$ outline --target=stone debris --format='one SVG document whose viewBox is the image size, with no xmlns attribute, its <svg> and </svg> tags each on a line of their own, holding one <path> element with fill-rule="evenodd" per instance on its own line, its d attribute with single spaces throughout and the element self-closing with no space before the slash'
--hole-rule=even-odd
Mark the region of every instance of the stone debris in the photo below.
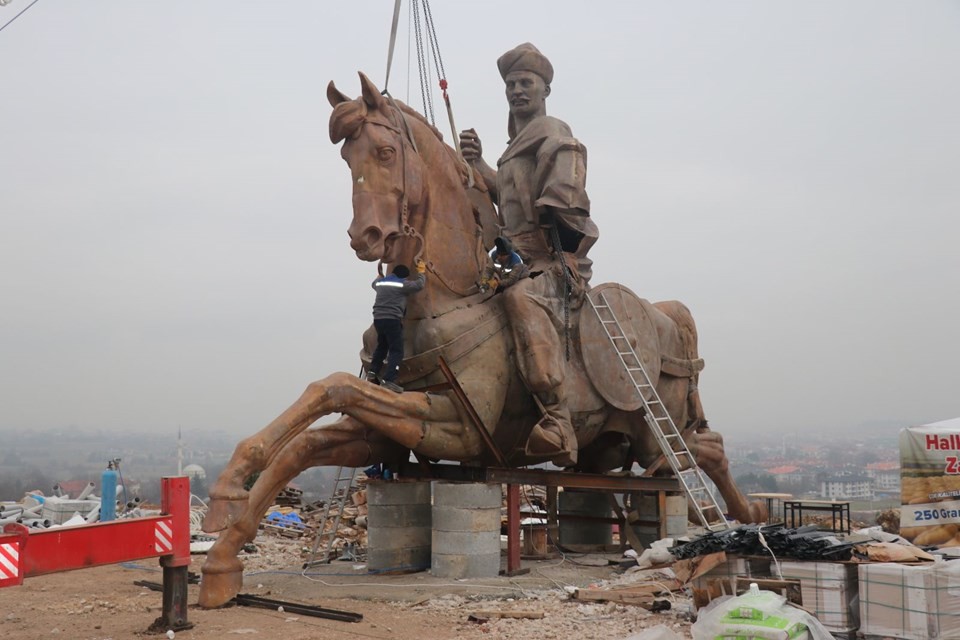
<svg viewBox="0 0 960 640">
<path fill-rule="evenodd" d="M 676 606 L 668 612 L 654 613 L 638 607 L 613 603 L 581 603 L 568 599 L 562 589 L 525 591 L 523 598 L 497 598 L 483 599 L 481 605 L 475 604 L 481 599 L 452 595 L 438 596 L 416 606 L 421 609 L 445 612 L 462 611 L 462 622 L 453 627 L 450 638 L 473 633 L 479 628 L 489 637 L 517 640 L 556 640 L 572 638 L 595 640 L 618 640 L 661 625 L 667 627 L 683 638 L 688 638 L 691 621 L 682 613 L 690 607 Z M 675 599 L 682 604 L 687 599 L 679 594 Z M 487 617 L 476 614 L 479 612 L 498 614 Z M 409 607 L 398 603 L 397 607 Z"/>
<path fill-rule="evenodd" d="M 246 571 L 262 571 L 299 565 L 310 558 L 318 535 L 323 535 L 322 545 L 318 545 L 318 559 L 325 549 L 338 515 L 341 511 L 336 533 L 333 537 L 332 561 L 345 555 L 344 559 L 361 560 L 365 553 L 367 542 L 366 518 L 367 512 L 365 478 L 357 477 L 358 488 L 353 488 L 346 502 L 342 493 L 334 497 L 328 511 L 325 499 L 303 504 L 302 491 L 289 486 L 281 492 L 275 502 L 266 512 L 259 525 L 259 532 L 254 542 L 246 547 L 243 559 Z M 324 522 L 325 510 L 328 516 Z"/>
</svg>

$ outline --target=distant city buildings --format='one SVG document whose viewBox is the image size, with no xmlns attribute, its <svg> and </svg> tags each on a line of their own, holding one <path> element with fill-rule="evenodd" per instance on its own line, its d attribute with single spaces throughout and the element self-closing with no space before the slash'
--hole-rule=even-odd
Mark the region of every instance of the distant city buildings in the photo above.
<svg viewBox="0 0 960 640">
<path fill-rule="evenodd" d="M 900 487 L 899 440 L 894 434 L 882 435 L 864 434 L 827 437 L 817 434 L 756 438 L 747 443 L 740 442 L 727 448 L 734 478 L 745 492 L 767 492 L 790 493 L 798 499 L 827 499 L 886 502 L 899 501 Z"/>
<path fill-rule="evenodd" d="M 899 492 L 901 488 L 901 475 L 900 464 L 897 462 L 879 462 L 868 464 L 866 468 L 866 475 L 874 480 L 875 491 L 880 492 Z"/>
<path fill-rule="evenodd" d="M 178 467 L 201 489 L 216 478 L 232 455 L 237 437 L 221 432 L 195 429 L 189 432 L 189 446 L 178 440 L 175 433 L 107 432 L 72 428 L 54 432 L 19 430 L 3 434 L 3 445 L 0 449 L 0 499 L 18 500 L 25 491 L 39 489 L 48 494 L 57 482 L 74 496 L 90 481 L 97 483 L 108 459 L 122 458 L 121 474 L 128 493 L 152 500 L 159 499 L 159 478 L 174 473 Z M 813 434 L 786 438 L 772 434 L 766 437 L 730 438 L 725 443 L 734 479 L 743 492 L 790 493 L 797 499 L 883 500 L 887 503 L 900 502 L 899 440 L 895 435 L 880 437 L 870 434 L 824 436 Z M 318 469 L 301 477 L 305 493 L 318 492 L 326 481 L 325 470 Z"/>
<path fill-rule="evenodd" d="M 798 465 L 783 465 L 766 469 L 766 472 L 775 478 L 779 487 L 785 487 L 788 485 L 797 485 L 803 482 L 805 477 L 803 470 Z"/>
<path fill-rule="evenodd" d="M 826 478 L 821 482 L 820 497 L 827 499 L 852 500 L 872 500 L 874 496 L 874 480 L 867 476 L 851 476 L 835 476 Z"/>
</svg>

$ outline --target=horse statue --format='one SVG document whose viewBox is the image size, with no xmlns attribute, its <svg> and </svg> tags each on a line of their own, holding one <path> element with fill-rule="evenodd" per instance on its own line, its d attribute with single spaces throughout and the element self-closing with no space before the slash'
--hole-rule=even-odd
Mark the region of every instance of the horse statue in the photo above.
<svg viewBox="0 0 960 640">
<path fill-rule="evenodd" d="M 476 284 L 497 231 L 497 216 L 484 184 L 422 116 L 402 103 L 384 95 L 361 73 L 362 97 L 351 100 L 330 83 L 326 94 L 333 107 L 329 135 L 351 170 L 353 186 L 353 218 L 348 231 L 356 257 L 369 262 L 413 264 L 419 258 L 427 264 L 426 288 L 409 299 L 405 324 L 406 354 L 398 379 L 406 390 L 399 394 L 342 371 L 310 384 L 294 403 L 260 432 L 241 441 L 210 491 L 211 502 L 202 529 L 220 533 L 203 566 L 200 606 L 222 606 L 241 589 L 243 564 L 236 555 L 257 533 L 258 524 L 280 490 L 305 469 L 319 465 L 357 467 L 408 459 L 411 450 L 421 459 L 490 462 L 483 440 L 472 425 L 468 413 L 449 390 L 437 390 L 446 381 L 438 367 L 441 356 L 446 362 L 510 466 L 541 462 L 528 456 L 523 446 L 540 413 L 513 360 L 514 347 L 499 296 L 482 293 Z M 597 286 L 617 309 L 631 343 L 642 357 L 661 400 L 682 432 L 696 462 L 717 486 L 730 515 L 741 522 L 758 522 L 767 518 L 763 504 L 748 502 L 733 483 L 720 435 L 708 429 L 696 389 L 699 371 L 695 327 L 689 311 L 679 302 L 648 304 L 619 284 Z M 643 416 L 643 409 L 624 392 L 608 338 L 596 339 L 599 320 L 587 305 L 571 310 L 570 350 L 565 383 L 580 453 L 575 471 L 604 472 L 634 464 L 648 468 L 662 454 Z M 308 430 L 315 421 L 334 412 L 342 415 L 333 423 Z M 369 361 L 374 339 L 367 330 L 363 358 Z M 244 482 L 259 472 L 248 493 Z"/>
</svg>

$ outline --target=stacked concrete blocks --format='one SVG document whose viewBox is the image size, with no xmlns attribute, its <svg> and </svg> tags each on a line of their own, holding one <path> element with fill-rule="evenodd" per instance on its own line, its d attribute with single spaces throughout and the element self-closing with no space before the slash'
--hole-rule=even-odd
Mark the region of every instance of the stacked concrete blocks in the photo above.
<svg viewBox="0 0 960 640">
<path fill-rule="evenodd" d="M 426 570 L 430 565 L 432 520 L 430 483 L 426 481 L 416 482 L 369 482 L 367 489 L 368 521 L 368 546 L 367 561 L 368 573 L 402 573 Z"/>
<path fill-rule="evenodd" d="M 431 559 L 431 573 L 436 576 L 456 579 L 492 577 L 498 575 L 500 570 L 501 490 L 501 484 L 463 484 L 436 482 L 434 488 L 432 550 Z"/>
</svg>

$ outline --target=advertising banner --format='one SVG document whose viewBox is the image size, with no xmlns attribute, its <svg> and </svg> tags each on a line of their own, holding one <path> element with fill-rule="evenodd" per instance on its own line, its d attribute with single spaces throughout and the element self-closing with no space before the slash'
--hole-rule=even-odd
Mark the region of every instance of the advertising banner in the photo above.
<svg viewBox="0 0 960 640">
<path fill-rule="evenodd" d="M 917 545 L 960 546 L 960 418 L 904 429 L 900 435 L 901 469 L 901 536 Z"/>
</svg>

